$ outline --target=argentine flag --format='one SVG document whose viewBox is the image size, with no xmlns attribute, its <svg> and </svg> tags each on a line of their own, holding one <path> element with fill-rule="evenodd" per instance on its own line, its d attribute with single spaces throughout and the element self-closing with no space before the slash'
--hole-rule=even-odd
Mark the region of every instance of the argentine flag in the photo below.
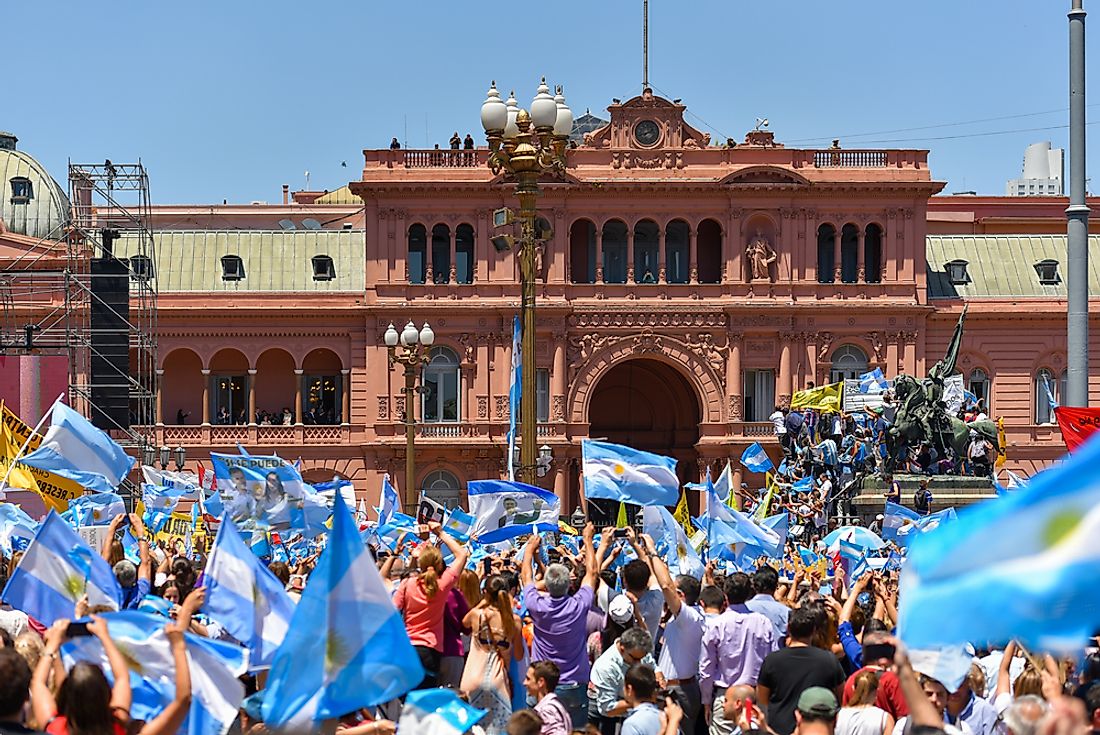
<svg viewBox="0 0 1100 735">
<path fill-rule="evenodd" d="M 483 544 L 491 544 L 526 534 L 557 531 L 560 512 L 560 500 L 555 494 L 538 487 L 518 482 L 499 480 L 480 480 L 467 483 L 467 494 L 471 514 L 475 519 L 469 534 Z"/>
<path fill-rule="evenodd" d="M 189 735 L 224 735 L 236 717 L 244 697 L 244 685 L 237 679 L 247 671 L 248 652 L 239 646 L 209 639 L 187 632 L 185 640 L 192 684 L 192 699 L 187 720 L 179 732 Z M 155 613 L 135 610 L 104 614 L 110 636 L 125 656 L 130 669 L 133 703 L 130 714 L 136 720 L 151 720 L 173 701 L 175 694 L 175 667 L 170 645 L 164 630 L 166 620 Z M 98 637 L 87 636 L 71 639 L 61 647 L 61 656 L 68 669 L 78 660 L 98 664 L 110 678 L 110 665 Z"/>
<path fill-rule="evenodd" d="M 405 625 L 383 584 L 371 555 L 365 547 L 341 494 L 337 494 L 332 526 L 326 546 L 296 608 L 291 628 L 274 657 L 262 710 L 263 720 L 269 728 L 305 731 L 317 723 L 392 700 L 409 691 L 423 679 L 424 670 L 406 632 Z"/>
<path fill-rule="evenodd" d="M 38 448 L 21 459 L 24 464 L 68 478 L 95 492 L 109 492 L 115 490 L 134 465 L 135 460 L 127 455 L 121 446 L 76 411 L 58 400 L 52 407 L 51 424 Z"/>
<path fill-rule="evenodd" d="M 1032 650 L 1077 650 L 1100 626 L 1100 599 L 1095 592 L 1100 584 L 1100 441 L 1092 439 L 1062 463 L 1034 477 L 1028 487 L 1006 496 L 965 508 L 952 523 L 943 524 L 912 539 L 902 572 L 899 632 L 908 645 L 920 648 L 974 641 L 1002 642 L 1015 638 Z"/>
<path fill-rule="evenodd" d="M 61 515 L 72 523 L 73 527 L 100 526 L 107 526 L 115 516 L 125 513 L 125 504 L 120 495 L 112 492 L 101 492 L 81 496 L 70 500 L 68 510 Z"/>
<path fill-rule="evenodd" d="M 76 601 L 87 593 L 90 606 L 103 605 L 117 610 L 122 598 L 121 590 L 111 568 L 98 552 L 94 551 L 52 510 L 39 529 L 0 596 L 5 601 L 48 626 L 60 618 L 72 618 Z"/>
<path fill-rule="evenodd" d="M 379 526 L 384 525 L 390 521 L 394 514 L 400 512 L 401 505 L 399 496 L 391 483 L 389 473 L 383 474 L 379 505 L 376 509 L 378 516 L 378 522 Z"/>
<path fill-rule="evenodd" d="M 461 543 L 465 543 L 469 541 L 470 535 L 469 535 L 477 520 L 474 516 L 457 507 L 450 510 L 443 525 L 445 531 L 453 538 Z"/>
<path fill-rule="evenodd" d="M 859 376 L 859 391 L 863 394 L 867 394 L 882 393 L 888 389 L 889 385 L 880 367 L 876 368 L 872 371 L 864 373 Z"/>
<path fill-rule="evenodd" d="M 745 449 L 741 457 L 740 461 L 743 466 L 750 471 L 759 473 L 773 470 L 774 466 L 764 449 L 758 442 L 755 442 Z"/>
<path fill-rule="evenodd" d="M 9 503 L 0 503 L 0 555 L 10 558 L 15 550 L 20 551 L 24 550 L 36 534 L 40 524 L 29 517 L 19 506 Z"/>
<path fill-rule="evenodd" d="M 680 483 L 676 471 L 676 459 L 607 442 L 585 439 L 582 443 L 582 468 L 584 491 L 587 498 L 600 498 L 645 506 L 674 506 L 678 503 Z"/>
<path fill-rule="evenodd" d="M 486 710 L 478 709 L 466 703 L 451 689 L 436 688 L 417 691 L 408 695 L 398 723 L 398 731 L 402 733 L 415 733 L 419 735 L 462 735 L 467 732 L 485 716 Z"/>
<path fill-rule="evenodd" d="M 205 574 L 206 597 L 202 610 L 219 623 L 236 639 L 248 647 L 252 671 L 269 667 L 279 646 L 285 637 L 295 609 L 294 603 L 280 582 L 258 559 L 245 544 L 237 527 L 228 516 L 224 516 L 209 556 Z"/>
<path fill-rule="evenodd" d="M 654 539 L 658 554 L 664 559 L 670 570 L 674 573 L 689 575 L 698 579 L 702 579 L 705 569 L 704 565 L 680 525 L 666 508 L 659 506 L 643 507 L 643 531 Z"/>
</svg>

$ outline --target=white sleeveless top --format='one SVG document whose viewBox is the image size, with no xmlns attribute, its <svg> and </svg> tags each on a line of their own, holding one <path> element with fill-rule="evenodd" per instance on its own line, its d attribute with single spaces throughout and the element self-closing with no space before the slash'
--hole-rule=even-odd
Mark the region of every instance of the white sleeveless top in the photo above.
<svg viewBox="0 0 1100 735">
<path fill-rule="evenodd" d="M 835 731 L 836 735 L 883 735 L 888 715 L 887 712 L 875 706 L 867 706 L 865 707 L 845 707 L 839 712 Z"/>
</svg>

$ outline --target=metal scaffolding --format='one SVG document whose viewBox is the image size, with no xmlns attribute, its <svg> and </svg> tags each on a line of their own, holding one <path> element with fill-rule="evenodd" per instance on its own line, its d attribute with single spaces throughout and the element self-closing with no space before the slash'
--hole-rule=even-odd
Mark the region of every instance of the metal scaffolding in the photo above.
<svg viewBox="0 0 1100 735">
<path fill-rule="evenodd" d="M 126 388 L 129 404 L 129 427 L 112 420 L 106 428 L 121 445 L 139 446 L 153 442 L 157 388 L 157 308 L 155 243 L 151 229 L 149 182 L 143 164 L 115 164 L 108 160 L 101 164 L 69 164 L 68 179 L 71 214 L 62 231 L 53 232 L 15 260 L 5 263 L 0 271 L 0 355 L 64 356 L 68 361 L 68 402 L 86 416 L 106 416 L 93 397 L 92 363 L 94 358 L 101 369 L 95 381 Z M 110 316 L 120 325 L 113 334 L 125 329 L 129 365 L 114 365 L 105 373 L 101 368 L 109 363 L 100 352 L 107 329 L 92 330 L 92 311 Z M 126 278 L 129 294 L 126 308 L 108 303 L 101 289 L 103 277 Z M 93 259 L 117 261 L 115 276 L 93 275 Z"/>
</svg>

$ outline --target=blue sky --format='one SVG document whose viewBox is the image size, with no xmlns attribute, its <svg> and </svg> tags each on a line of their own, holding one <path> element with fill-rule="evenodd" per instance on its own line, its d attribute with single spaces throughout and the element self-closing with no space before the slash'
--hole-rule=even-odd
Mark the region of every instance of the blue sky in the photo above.
<svg viewBox="0 0 1100 735">
<path fill-rule="evenodd" d="M 68 161 L 143 160 L 150 174 L 153 200 L 158 203 L 279 201 L 282 183 L 302 189 L 309 169 L 312 188 L 336 188 L 357 175 L 363 148 L 385 147 L 394 134 L 416 147 L 444 144 L 455 129 L 481 139 L 478 111 L 491 78 L 529 102 L 540 75 L 565 86 L 568 101 L 578 114 L 589 108 L 599 115 L 613 97 L 628 98 L 641 90 L 641 0 L 558 0 L 552 3 L 338 1 L 323 3 L 229 0 L 75 2 L 36 0 L 4 3 L 5 78 L 0 127 L 18 134 L 21 148 L 38 157 L 62 181 Z M 1044 138 L 1065 146 L 1067 129 L 1025 130 L 1067 125 L 1067 0 L 769 0 L 650 0 L 650 79 L 656 91 L 684 100 L 692 123 L 720 138 L 742 138 L 758 116 L 769 118 L 778 141 L 811 147 L 839 136 L 845 146 L 930 148 L 933 176 L 949 183 L 946 190 L 1001 194 L 1006 179 L 1019 175 L 1024 146 Z M 1100 53 L 1089 43 L 1090 115 L 1100 103 Z M 1091 126 L 1090 177 L 1100 156 L 1100 127 Z M 1093 41 L 1100 32 L 1100 14 L 1091 15 Z"/>
</svg>

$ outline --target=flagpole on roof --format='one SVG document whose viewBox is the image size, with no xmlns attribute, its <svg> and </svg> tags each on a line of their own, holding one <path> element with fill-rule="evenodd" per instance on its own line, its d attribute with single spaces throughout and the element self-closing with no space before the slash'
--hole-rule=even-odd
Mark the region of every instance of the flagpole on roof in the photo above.
<svg viewBox="0 0 1100 735">
<path fill-rule="evenodd" d="M 48 417 L 52 415 L 53 408 L 65 397 L 65 393 L 61 393 L 55 401 L 51 403 L 50 408 L 43 414 L 38 423 L 31 431 L 26 439 L 14 457 L 10 459 L 7 469 L 2 480 L 0 480 L 0 488 L 6 488 L 10 475 L 19 459 L 24 455 L 33 437 L 37 435 Z"/>
</svg>

